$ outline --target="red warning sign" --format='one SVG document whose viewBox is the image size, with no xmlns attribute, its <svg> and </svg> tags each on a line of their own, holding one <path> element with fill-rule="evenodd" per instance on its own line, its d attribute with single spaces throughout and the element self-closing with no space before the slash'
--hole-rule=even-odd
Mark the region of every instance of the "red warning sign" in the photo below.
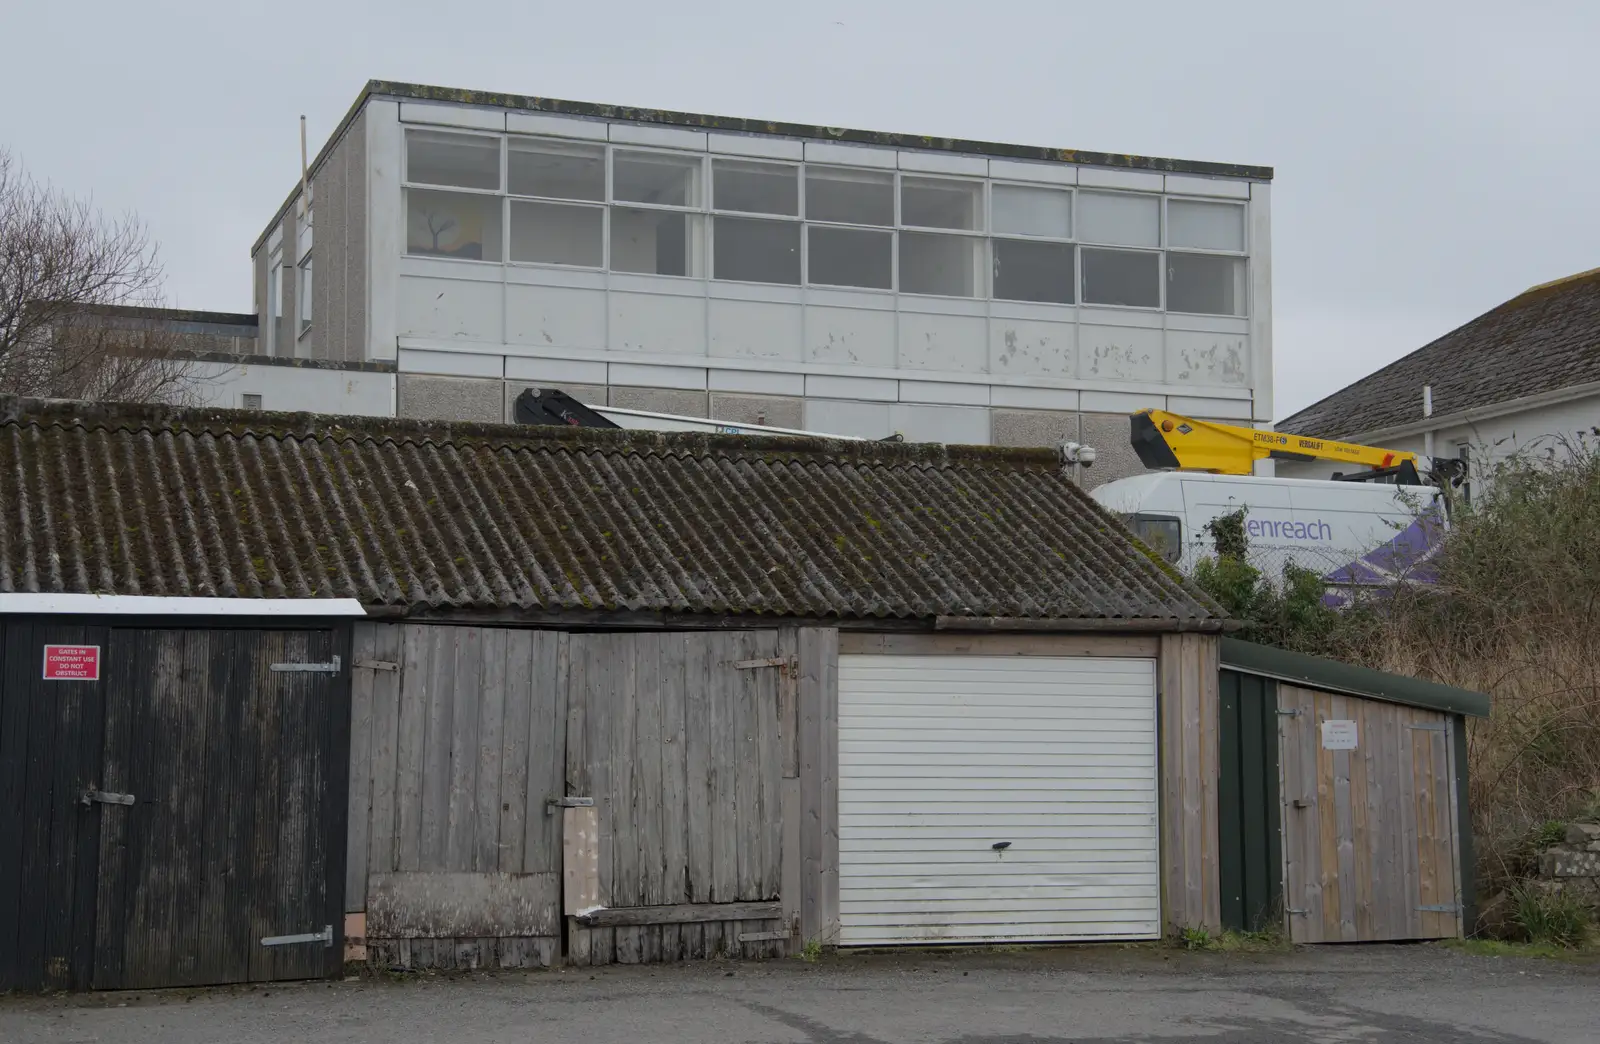
<svg viewBox="0 0 1600 1044">
<path fill-rule="evenodd" d="M 44 645 L 43 679 L 48 680 L 100 680 L 100 647 L 96 645 Z"/>
</svg>

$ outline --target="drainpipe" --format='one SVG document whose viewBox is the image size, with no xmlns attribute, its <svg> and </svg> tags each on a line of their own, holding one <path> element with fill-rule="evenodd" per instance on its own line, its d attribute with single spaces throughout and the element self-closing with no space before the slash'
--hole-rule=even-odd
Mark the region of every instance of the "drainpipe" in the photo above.
<svg viewBox="0 0 1600 1044">
<path fill-rule="evenodd" d="M 1434 431 L 1430 427 L 1424 434 L 1424 453 L 1429 459 L 1429 466 L 1432 467 L 1432 460 L 1435 455 Z M 1431 385 L 1424 385 L 1423 390 L 1423 418 L 1431 418 L 1433 414 L 1433 401 Z"/>
</svg>

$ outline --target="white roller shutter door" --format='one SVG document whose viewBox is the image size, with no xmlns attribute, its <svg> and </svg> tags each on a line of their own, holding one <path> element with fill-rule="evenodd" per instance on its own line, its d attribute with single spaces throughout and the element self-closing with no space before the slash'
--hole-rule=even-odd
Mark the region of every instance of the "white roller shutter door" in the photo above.
<svg viewBox="0 0 1600 1044">
<path fill-rule="evenodd" d="M 1153 660 L 1055 657 L 842 655 L 839 660 L 839 800 L 841 945 L 1156 938 L 1160 936 L 1155 665 Z"/>
</svg>

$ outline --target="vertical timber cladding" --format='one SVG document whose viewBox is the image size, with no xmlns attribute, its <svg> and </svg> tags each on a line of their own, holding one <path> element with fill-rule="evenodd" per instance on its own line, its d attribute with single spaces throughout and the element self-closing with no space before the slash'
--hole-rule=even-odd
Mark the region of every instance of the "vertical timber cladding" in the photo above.
<svg viewBox="0 0 1600 1044">
<path fill-rule="evenodd" d="M 127 815 L 126 808 L 81 803 L 84 792 L 100 787 L 104 712 L 104 681 L 45 679 L 43 648 L 54 644 L 106 647 L 107 628 L 53 619 L 12 618 L 2 623 L 0 682 L 0 990 L 88 989 L 93 966 L 95 881 L 102 815 Z"/>
<path fill-rule="evenodd" d="M 559 954 L 562 815 L 550 802 L 563 797 L 568 636 L 559 632 L 436 624 L 362 623 L 355 627 L 352 742 L 350 868 L 345 887 L 346 910 L 364 913 L 368 958 L 387 967 L 433 968 L 550 966 Z"/>
<path fill-rule="evenodd" d="M 566 784 L 569 797 L 594 800 L 598 910 L 575 910 L 569 957 L 576 964 L 656 962 L 727 954 L 748 956 L 781 955 L 788 934 L 781 913 L 784 768 L 793 762 L 794 738 L 779 709 L 792 707 L 793 668 L 776 631 L 574 634 L 571 643 Z"/>
<path fill-rule="evenodd" d="M 1282 923 L 1282 868 L 1277 699 L 1277 681 L 1226 669 L 1220 675 L 1219 712 L 1219 849 L 1222 927 L 1238 931 L 1263 931 Z"/>
<path fill-rule="evenodd" d="M 131 803 L 101 803 L 90 814 L 101 819 L 94 987 L 134 988 L 311 978 L 336 973 L 343 963 L 340 947 L 348 728 L 346 631 L 154 629 L 112 628 L 105 658 L 106 696 L 103 790 L 131 797 Z"/>
<path fill-rule="evenodd" d="M 1156 643 L 1035 637 L 979 638 L 842 637 L 839 665 L 839 745 L 840 941 L 845 945 L 1154 938 L 1161 934 Z"/>
<path fill-rule="evenodd" d="M 1279 684 L 1285 868 L 1285 904 L 1294 943 L 1435 939 L 1459 936 L 1462 924 L 1455 749 L 1451 714 Z"/>
</svg>

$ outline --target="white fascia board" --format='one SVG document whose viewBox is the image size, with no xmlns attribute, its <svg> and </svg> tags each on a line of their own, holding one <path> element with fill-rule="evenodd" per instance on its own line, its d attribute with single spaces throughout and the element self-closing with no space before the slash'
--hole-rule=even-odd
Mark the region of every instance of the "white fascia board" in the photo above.
<svg viewBox="0 0 1600 1044">
<path fill-rule="evenodd" d="M 31 593 L 0 593 L 0 614 L 52 614 L 97 615 L 300 617 L 364 617 L 366 613 L 359 600 L 351 598 L 267 599 L 243 598 Z"/>
<path fill-rule="evenodd" d="M 1365 442 L 1413 435 L 1494 418 L 1593 396 L 1600 396 L 1600 382 L 1587 382 L 1518 398 L 1505 400 L 1448 414 L 1436 414 L 1426 419 L 1420 418 L 1413 422 L 1357 433 L 1355 440 Z"/>
</svg>

